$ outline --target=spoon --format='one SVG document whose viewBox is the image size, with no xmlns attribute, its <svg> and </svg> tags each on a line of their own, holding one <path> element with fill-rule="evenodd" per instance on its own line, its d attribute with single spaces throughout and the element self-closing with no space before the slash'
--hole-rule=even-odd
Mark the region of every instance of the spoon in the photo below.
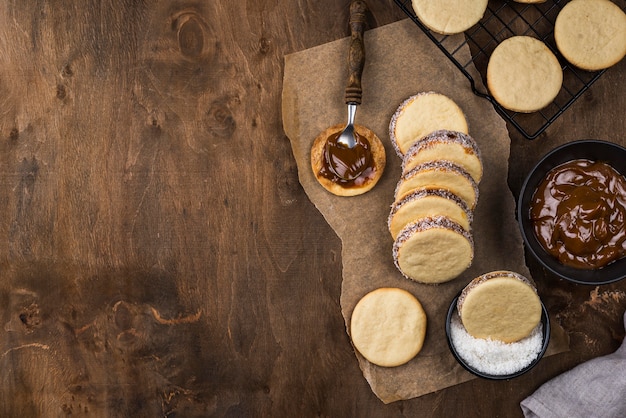
<svg viewBox="0 0 626 418">
<path fill-rule="evenodd" d="M 351 32 L 351 40 L 348 59 L 349 76 L 345 92 L 345 101 L 348 106 L 348 120 L 346 126 L 337 139 L 338 144 L 351 149 L 355 146 L 357 142 L 354 132 L 354 121 L 357 105 L 361 104 L 362 93 L 361 78 L 365 62 L 365 53 L 363 36 L 365 26 L 367 6 L 364 0 L 352 0 L 350 6 L 350 11 L 349 24 Z"/>
</svg>

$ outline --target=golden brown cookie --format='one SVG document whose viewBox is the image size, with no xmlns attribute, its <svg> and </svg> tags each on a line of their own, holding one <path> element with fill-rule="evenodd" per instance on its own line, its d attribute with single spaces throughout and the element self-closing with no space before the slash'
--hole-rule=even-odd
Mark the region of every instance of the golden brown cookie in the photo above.
<svg viewBox="0 0 626 418">
<path fill-rule="evenodd" d="M 457 165 L 448 161 L 440 160 L 426 162 L 418 165 L 402 176 L 397 183 L 394 196 L 396 200 L 400 200 L 407 194 L 416 189 L 428 187 L 443 188 L 448 190 L 462 199 L 471 210 L 475 209 L 479 194 L 479 190 L 478 186 L 471 176 L 463 169 Z"/>
<path fill-rule="evenodd" d="M 530 113 L 542 109 L 551 103 L 556 97 L 561 89 L 563 78 L 563 71 L 557 58 L 543 42 L 530 36 L 513 36 L 501 42 L 494 50 L 489 60 L 487 70 L 487 79 L 488 89 L 497 102 L 505 108 L 517 112 Z"/>
<path fill-rule="evenodd" d="M 473 214 L 464 201 L 459 197 L 448 190 L 439 188 L 422 188 L 416 189 L 404 196 L 401 200 L 394 202 L 391 209 L 388 219 L 388 228 L 394 240 L 400 231 L 408 224 L 416 220 L 423 218 L 443 215 L 462 226 L 465 230 L 470 231 Z"/>
<path fill-rule="evenodd" d="M 608 0 L 572 0 L 563 7 L 555 20 L 554 34 L 557 47 L 563 56 L 571 63 L 579 68 L 591 71 L 595 71 L 607 68 L 619 62 L 626 54 L 626 13 L 614 3 Z"/>
<path fill-rule="evenodd" d="M 444 160 L 449 161 L 461 167 L 470 174 L 476 183 L 480 182 L 483 172 L 482 160 L 480 151 L 474 139 L 469 135 L 461 132 L 442 129 L 430 133 L 420 140 L 415 142 L 406 152 L 403 159 L 402 168 L 402 172 L 406 174 L 415 167 L 425 162 L 431 161 Z"/>
<path fill-rule="evenodd" d="M 447 35 L 463 32 L 479 22 L 486 10 L 488 2 L 487 0 L 412 0 L 412 5 L 416 15 L 423 24 L 430 29 L 436 32 Z"/>
<path fill-rule="evenodd" d="M 311 165 L 313 173 L 318 182 L 328 191 L 338 196 L 354 196 L 362 194 L 372 189 L 377 183 L 383 174 L 386 162 L 386 156 L 384 146 L 380 140 L 372 130 L 360 125 L 355 125 L 355 130 L 367 143 L 369 147 L 369 153 L 371 157 L 369 167 L 360 175 L 354 179 L 343 179 L 327 169 L 329 165 L 325 161 L 326 151 L 325 151 L 328 139 L 342 131 L 345 125 L 339 124 L 328 128 L 320 133 L 314 140 L 311 150 Z"/>
<path fill-rule="evenodd" d="M 456 103 L 445 95 L 433 92 L 423 92 L 412 96 L 403 101 L 392 116 L 389 127 L 389 133 L 392 145 L 401 158 L 411 145 L 416 141 L 436 130 L 445 129 L 468 133 L 468 126 L 464 113 Z"/>
<path fill-rule="evenodd" d="M 457 302 L 457 309 L 463 324 L 468 333 L 476 338 L 498 340 L 507 343 L 518 341 L 529 335 L 540 322 L 542 310 L 541 303 L 534 284 L 531 280 L 517 273 L 509 271 L 495 271 L 475 278 L 464 288 Z"/>
<path fill-rule="evenodd" d="M 427 317 L 420 303 L 411 293 L 399 288 L 379 288 L 365 295 L 356 305 L 352 314 L 350 325 L 351 339 L 357 351 L 373 364 L 386 367 L 395 367 L 408 362 L 421 351 L 425 337 L 427 324 Z"/>
<path fill-rule="evenodd" d="M 449 281 L 457 277 L 471 265 L 474 254 L 473 239 L 470 233 L 464 229 L 459 224 L 444 216 L 439 216 L 420 219 L 407 225 L 400 231 L 393 245 L 393 257 L 395 265 L 405 277 L 420 283 L 435 284 Z"/>
</svg>

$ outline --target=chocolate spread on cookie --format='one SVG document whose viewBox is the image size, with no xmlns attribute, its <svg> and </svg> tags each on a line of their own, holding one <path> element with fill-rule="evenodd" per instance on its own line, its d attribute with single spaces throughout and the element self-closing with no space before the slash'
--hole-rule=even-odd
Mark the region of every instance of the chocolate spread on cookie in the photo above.
<svg viewBox="0 0 626 418">
<path fill-rule="evenodd" d="M 331 135 L 328 139 L 324 148 L 322 168 L 320 170 L 320 175 L 344 187 L 358 187 L 367 180 L 374 177 L 375 173 L 374 162 L 369 141 L 363 136 L 355 132 L 356 143 L 353 148 L 349 148 L 343 145 L 338 143 L 340 131 Z"/>
<path fill-rule="evenodd" d="M 535 192 L 531 204 L 530 214 L 538 240 L 545 249 L 563 264 L 584 269 L 598 269 L 626 255 L 626 178 L 608 164 L 584 159 L 580 159 L 567 162 L 551 170 Z"/>
</svg>

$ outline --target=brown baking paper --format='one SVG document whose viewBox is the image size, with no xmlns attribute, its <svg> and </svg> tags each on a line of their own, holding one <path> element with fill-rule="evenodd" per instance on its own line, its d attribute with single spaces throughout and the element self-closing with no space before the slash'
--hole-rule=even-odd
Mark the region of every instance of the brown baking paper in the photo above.
<svg viewBox="0 0 626 418">
<path fill-rule="evenodd" d="M 342 241 L 343 276 L 341 305 L 347 331 L 354 306 L 365 294 L 379 287 L 398 287 L 409 291 L 421 301 L 428 318 L 428 330 L 422 351 L 407 364 L 392 369 L 373 365 L 356 352 L 360 366 L 374 393 L 385 403 L 416 397 L 473 379 L 455 360 L 448 349 L 444 328 L 446 312 L 456 294 L 474 277 L 493 270 L 506 269 L 530 276 L 524 261 L 523 245 L 515 218 L 515 202 L 507 184 L 509 139 L 505 123 L 496 113 L 490 103 L 472 93 L 469 82 L 461 73 L 410 20 L 406 19 L 365 33 L 366 63 L 362 79 L 363 101 L 357 110 L 356 122 L 372 129 L 384 143 L 387 155 L 387 165 L 382 178 L 372 191 L 356 197 L 340 197 L 330 194 L 317 183 L 310 166 L 310 148 L 315 137 L 328 126 L 346 122 L 347 110 L 343 96 L 348 75 L 347 64 L 348 38 L 343 39 L 286 56 L 282 103 L 284 129 L 290 140 L 298 168 L 299 179 L 306 193 Z M 395 153 L 389 139 L 388 126 L 392 115 L 403 100 L 421 91 L 436 91 L 453 99 L 465 111 L 471 136 L 475 138 L 482 152 L 484 172 L 473 224 L 475 256 L 472 266 L 456 280 L 438 285 L 427 285 L 415 283 L 403 277 L 394 265 L 392 257 L 393 241 L 387 229 L 387 219 L 394 196 L 394 190 L 401 173 L 401 160 Z M 555 324 L 549 353 L 563 351 L 567 346 L 566 339 Z M 470 61 L 469 51 L 467 47 L 455 56 L 463 55 Z"/>
</svg>

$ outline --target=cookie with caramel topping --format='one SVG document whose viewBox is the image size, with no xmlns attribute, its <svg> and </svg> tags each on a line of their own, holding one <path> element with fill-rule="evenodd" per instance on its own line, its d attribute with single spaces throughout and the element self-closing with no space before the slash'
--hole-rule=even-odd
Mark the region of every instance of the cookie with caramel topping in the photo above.
<svg viewBox="0 0 626 418">
<path fill-rule="evenodd" d="M 341 123 L 330 127 L 321 132 L 314 140 L 311 150 L 311 167 L 317 181 L 328 191 L 338 196 L 354 196 L 362 194 L 372 189 L 382 176 L 386 163 L 386 155 L 384 146 L 375 133 L 366 127 L 355 124 L 355 131 L 358 140 L 353 150 L 341 149 L 336 142 L 336 138 L 345 127 Z M 341 155 L 332 154 L 333 149 L 341 151 Z M 336 167 L 345 169 L 341 173 Z"/>
</svg>

